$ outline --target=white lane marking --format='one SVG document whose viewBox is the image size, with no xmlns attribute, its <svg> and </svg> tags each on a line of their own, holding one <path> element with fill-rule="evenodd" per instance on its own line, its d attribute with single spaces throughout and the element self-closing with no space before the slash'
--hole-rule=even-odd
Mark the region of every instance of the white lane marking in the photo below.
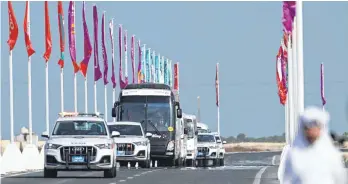
<svg viewBox="0 0 348 184">
<path fill-rule="evenodd" d="M 261 168 L 256 175 L 254 179 L 253 184 L 260 184 L 261 183 L 262 175 L 268 167 L 268 166 Z"/>
<path fill-rule="evenodd" d="M 111 184 L 117 184 L 115 183 L 108 183 Z"/>
<path fill-rule="evenodd" d="M 276 155 L 274 155 L 272 159 L 272 165 L 276 165 L 275 164 Z"/>
<path fill-rule="evenodd" d="M 139 175 L 141 174 L 137 174 L 133 176 L 138 177 L 141 176 Z"/>
<path fill-rule="evenodd" d="M 127 177 L 127 179 L 133 179 L 133 177 Z"/>
<path fill-rule="evenodd" d="M 119 182 L 125 182 L 127 180 L 119 180 Z"/>
<path fill-rule="evenodd" d="M 6 174 L 0 177 L 1 178 L 7 178 L 15 176 L 19 176 L 24 175 L 35 173 L 41 172 L 44 170 L 39 170 L 35 171 L 30 171 L 18 173 L 8 174 Z"/>
</svg>

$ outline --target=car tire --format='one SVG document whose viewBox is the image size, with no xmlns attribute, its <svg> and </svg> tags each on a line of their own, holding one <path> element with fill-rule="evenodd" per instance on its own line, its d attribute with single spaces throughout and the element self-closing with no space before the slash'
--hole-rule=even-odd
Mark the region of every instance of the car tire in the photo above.
<svg viewBox="0 0 348 184">
<path fill-rule="evenodd" d="M 224 158 L 223 158 L 221 159 L 220 160 L 220 166 L 224 166 Z"/>
<path fill-rule="evenodd" d="M 143 162 L 142 165 L 143 168 L 150 168 L 151 162 L 151 160 L 147 160 Z"/>
<path fill-rule="evenodd" d="M 111 169 L 107 170 L 104 171 L 104 178 L 115 178 L 117 174 L 117 171 L 116 166 L 113 166 Z"/>
<path fill-rule="evenodd" d="M 44 178 L 56 178 L 58 173 L 56 170 L 51 170 L 44 168 Z"/>
</svg>

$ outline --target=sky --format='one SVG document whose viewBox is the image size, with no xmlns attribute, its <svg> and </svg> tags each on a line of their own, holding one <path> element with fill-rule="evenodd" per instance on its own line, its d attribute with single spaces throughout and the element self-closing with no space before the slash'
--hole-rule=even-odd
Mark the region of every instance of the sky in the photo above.
<svg viewBox="0 0 348 184">
<path fill-rule="evenodd" d="M 102 12 L 106 11 L 107 24 L 113 17 L 115 25 L 121 24 L 128 30 L 128 39 L 133 34 L 150 48 L 179 64 L 180 68 L 180 100 L 184 113 L 197 114 L 197 95 L 201 100 L 201 119 L 214 131 L 217 126 L 217 108 L 215 104 L 215 63 L 220 62 L 220 119 L 222 136 L 235 136 L 239 133 L 244 133 L 248 136 L 269 136 L 282 134 L 285 128 L 284 107 L 280 104 L 276 84 L 276 56 L 282 36 L 282 26 L 281 22 L 282 2 L 95 2 L 98 8 L 100 28 Z M 348 131 L 347 109 L 346 109 L 348 85 L 346 53 L 348 49 L 348 2 L 305 2 L 303 7 L 305 106 L 321 105 L 320 90 L 320 63 L 325 62 L 325 93 L 327 101 L 326 109 L 331 113 L 331 129 L 339 133 Z M 42 56 L 45 50 L 44 31 L 44 2 L 31 2 L 31 38 L 33 47 L 36 52 L 31 58 L 32 70 L 33 131 L 40 135 L 45 129 L 45 62 Z M 15 134 L 19 133 L 21 127 L 28 126 L 28 60 L 24 42 L 23 26 L 25 2 L 12 2 L 19 27 L 19 37 L 13 52 L 14 114 L 14 126 Z M 51 57 L 49 61 L 49 80 L 50 126 L 53 126 L 60 110 L 60 69 L 57 63 L 59 59 L 59 39 L 57 9 L 57 2 L 49 2 L 51 31 L 53 45 Z M 1 2 L 1 131 L 3 139 L 10 139 L 9 85 L 9 61 L 7 40 L 8 36 L 8 23 L 7 2 Z M 73 69 L 68 49 L 68 37 L 66 37 L 64 80 L 65 110 L 74 110 L 73 87 Z M 83 56 L 82 2 L 76 2 L 76 13 L 77 56 L 79 63 Z M 88 70 L 88 108 L 93 111 L 93 55 Z M 78 73 L 78 111 L 84 111 L 84 84 L 83 75 Z M 86 17 L 91 39 L 93 39 L 92 8 L 94 2 L 87 1 L 86 6 Z M 98 83 L 98 109 L 104 113 L 104 89 L 102 79 Z M 112 83 L 107 85 L 108 93 L 108 120 L 111 120 L 110 110 L 113 104 L 112 97 Z M 117 27 L 115 26 L 115 60 L 118 56 Z M 65 25 L 67 25 L 68 2 L 64 2 Z M 110 63 L 111 48 L 109 39 L 107 39 L 107 51 Z M 101 69 L 103 69 L 101 48 L 99 43 L 99 57 Z M 129 53 L 128 72 L 131 78 L 131 66 Z M 111 76 L 111 64 L 109 64 L 109 81 Z M 116 71 L 118 71 L 118 60 L 116 60 Z M 119 93 L 119 84 L 116 91 Z"/>
</svg>

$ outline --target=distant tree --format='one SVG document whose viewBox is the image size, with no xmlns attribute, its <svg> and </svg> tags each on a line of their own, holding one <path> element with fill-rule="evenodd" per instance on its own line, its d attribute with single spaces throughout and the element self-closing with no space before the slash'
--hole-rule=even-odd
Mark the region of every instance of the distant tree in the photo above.
<svg viewBox="0 0 348 184">
<path fill-rule="evenodd" d="M 246 139 L 246 135 L 243 133 L 239 133 L 237 136 L 237 140 L 240 141 L 245 141 Z"/>
</svg>

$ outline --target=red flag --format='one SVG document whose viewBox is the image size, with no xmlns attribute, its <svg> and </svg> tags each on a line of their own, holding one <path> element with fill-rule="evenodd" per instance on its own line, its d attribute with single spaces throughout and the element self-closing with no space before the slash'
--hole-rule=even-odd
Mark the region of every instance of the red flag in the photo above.
<svg viewBox="0 0 348 184">
<path fill-rule="evenodd" d="M 284 85 L 282 71 L 281 58 L 282 60 L 282 47 L 280 47 L 277 55 L 276 68 L 276 78 L 278 90 L 278 95 L 280 99 L 280 103 L 283 105 L 285 105 L 286 101 L 287 93 L 286 87 Z"/>
<path fill-rule="evenodd" d="M 7 42 L 10 48 L 10 50 L 13 50 L 14 47 L 18 38 L 18 25 L 16 20 L 14 11 L 12 6 L 12 2 L 10 1 L 8 1 L 8 5 L 9 23 L 9 38 Z"/>
<path fill-rule="evenodd" d="M 31 42 L 28 28 L 30 28 L 29 25 L 30 24 L 29 19 L 29 3 L 30 2 L 26 1 L 26 5 L 24 21 L 24 28 L 25 42 L 28 55 L 29 58 L 33 53 L 34 55 L 35 51 L 32 46 L 32 43 Z"/>
<path fill-rule="evenodd" d="M 179 63 L 175 63 L 177 64 L 174 64 L 174 90 L 179 90 Z"/>
<path fill-rule="evenodd" d="M 45 46 L 46 50 L 43 57 L 44 57 L 47 63 L 49 59 L 51 54 L 52 47 L 52 43 L 50 27 L 49 14 L 48 3 L 49 2 L 45 1 Z"/>
<path fill-rule="evenodd" d="M 65 39 L 64 22 L 64 15 L 63 11 L 62 2 L 60 1 L 58 1 L 58 23 L 59 27 L 60 41 L 60 58 L 58 62 L 61 68 L 64 68 L 64 57 L 65 43 Z"/>
<path fill-rule="evenodd" d="M 216 104 L 219 108 L 219 63 L 217 63 L 216 66 L 216 76 L 215 81 L 216 95 Z"/>
</svg>

